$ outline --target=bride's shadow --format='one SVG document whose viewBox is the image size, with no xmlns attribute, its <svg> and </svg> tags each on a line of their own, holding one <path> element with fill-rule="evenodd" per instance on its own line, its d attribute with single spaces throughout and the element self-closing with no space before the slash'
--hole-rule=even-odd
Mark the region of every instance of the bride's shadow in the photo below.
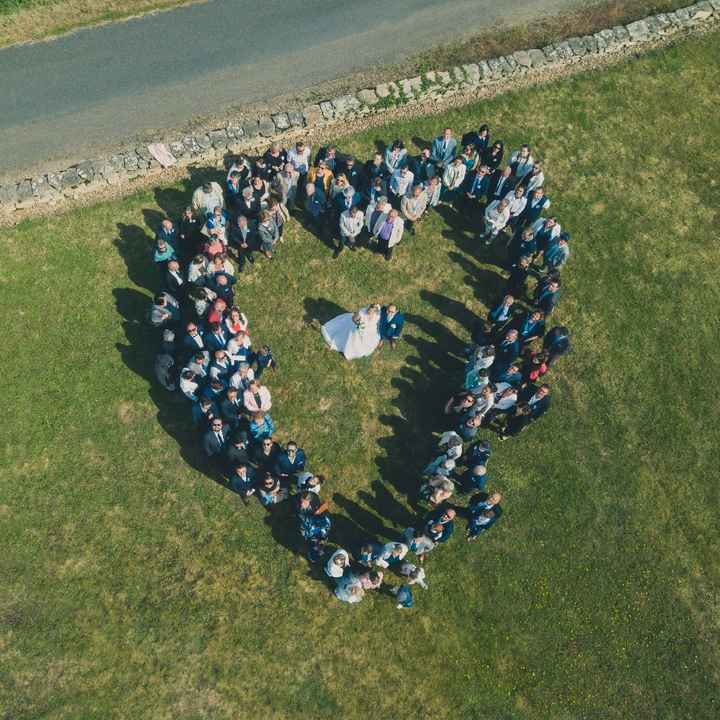
<svg viewBox="0 0 720 720">
<path fill-rule="evenodd" d="M 306 324 L 311 324 L 314 320 L 322 324 L 329 320 L 342 314 L 348 312 L 348 310 L 329 300 L 322 298 L 312 298 L 308 297 L 303 300 L 305 314 L 303 319 Z"/>
</svg>

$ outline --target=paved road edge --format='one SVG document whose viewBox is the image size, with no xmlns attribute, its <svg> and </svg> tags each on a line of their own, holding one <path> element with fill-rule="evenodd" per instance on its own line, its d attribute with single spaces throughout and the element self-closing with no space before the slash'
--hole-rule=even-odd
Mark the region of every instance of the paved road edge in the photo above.
<svg viewBox="0 0 720 720">
<path fill-rule="evenodd" d="M 27 217 L 134 191 L 146 184 L 175 179 L 191 164 L 222 164 L 229 155 L 264 150 L 271 141 L 288 142 L 301 135 L 310 139 L 356 131 L 359 124 L 366 127 L 380 124 L 408 112 L 434 112 L 561 76 L 620 61 L 627 56 L 669 44 L 677 39 L 709 31 L 720 23 L 720 0 L 706 0 L 670 13 L 655 14 L 629 24 L 604 29 L 592 35 L 571 37 L 545 47 L 518 50 L 512 54 L 380 84 L 304 107 L 259 117 L 230 117 L 222 126 L 205 129 L 181 136 L 170 134 L 149 145 L 137 145 L 108 156 L 89 159 L 62 170 L 13 180 L 0 185 L 0 225 L 12 225 Z"/>
</svg>

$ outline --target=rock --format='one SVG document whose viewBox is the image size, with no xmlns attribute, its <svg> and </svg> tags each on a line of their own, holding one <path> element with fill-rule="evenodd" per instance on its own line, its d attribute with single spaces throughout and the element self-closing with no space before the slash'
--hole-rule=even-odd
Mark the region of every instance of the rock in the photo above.
<svg viewBox="0 0 720 720">
<path fill-rule="evenodd" d="M 568 41 L 563 41 L 554 45 L 560 58 L 566 60 L 571 59 L 574 55 L 571 47 Z"/>
<path fill-rule="evenodd" d="M 241 123 L 237 121 L 232 121 L 227 124 L 225 129 L 227 136 L 229 140 L 234 140 L 244 137 L 243 129 Z"/>
<path fill-rule="evenodd" d="M 92 161 L 84 161 L 77 166 L 77 170 L 78 174 L 83 181 L 88 183 L 93 181 L 95 173 Z"/>
<path fill-rule="evenodd" d="M 438 79 L 435 71 L 427 71 L 424 76 L 427 81 L 432 84 L 436 83 Z"/>
<path fill-rule="evenodd" d="M 501 72 L 503 76 L 509 76 L 513 74 L 513 68 L 505 56 L 498 57 Z"/>
<path fill-rule="evenodd" d="M 478 64 L 479 71 L 482 79 L 484 80 L 491 79 L 492 75 L 492 72 L 488 64 L 485 60 L 481 60 Z"/>
<path fill-rule="evenodd" d="M 587 53 L 587 49 L 585 45 L 580 37 L 570 37 L 567 42 L 574 56 L 583 56 Z"/>
<path fill-rule="evenodd" d="M 660 13 L 653 17 L 658 25 L 659 34 L 664 34 L 671 31 L 673 26 L 666 13 Z"/>
<path fill-rule="evenodd" d="M 510 74 L 514 74 L 520 70 L 519 64 L 515 58 L 511 56 L 504 56 L 503 58 L 505 62 L 506 62 L 510 69 Z"/>
<path fill-rule="evenodd" d="M 201 149 L 198 145 L 196 140 L 194 136 L 186 136 L 183 140 L 183 144 L 189 154 L 194 155 L 200 153 Z"/>
<path fill-rule="evenodd" d="M 375 105 L 378 101 L 378 97 L 373 89 L 363 89 L 358 92 L 357 96 L 362 104 L 370 106 Z"/>
<path fill-rule="evenodd" d="M 211 149 L 212 145 L 210 138 L 207 134 L 199 134 L 195 136 L 195 140 L 197 145 L 201 151 L 206 151 Z"/>
<path fill-rule="evenodd" d="M 61 187 L 63 190 L 79 186 L 84 182 L 78 173 L 77 168 L 73 167 L 63 172 L 61 179 Z"/>
<path fill-rule="evenodd" d="M 46 175 L 49 186 L 55 190 L 60 190 L 62 186 L 62 173 L 49 173 Z"/>
<path fill-rule="evenodd" d="M 648 33 L 650 37 L 657 37 L 660 33 L 660 26 L 655 16 L 649 16 L 644 19 L 648 29 Z"/>
<path fill-rule="evenodd" d="M 588 54 L 598 54 L 598 47 L 596 39 L 592 35 L 582 36 L 582 40 Z"/>
<path fill-rule="evenodd" d="M 139 145 L 135 147 L 135 151 L 139 158 L 143 160 L 148 162 L 152 159 L 152 155 L 149 150 L 147 145 Z"/>
<path fill-rule="evenodd" d="M 375 92 L 380 99 L 385 98 L 390 96 L 390 89 L 389 84 L 385 83 L 381 83 L 376 86 Z"/>
<path fill-rule="evenodd" d="M 96 179 L 101 178 L 107 182 L 109 182 L 118 175 L 118 172 L 113 165 L 106 161 L 100 168 L 96 170 Z"/>
<path fill-rule="evenodd" d="M 226 149 L 228 142 L 228 136 L 226 130 L 222 129 L 216 129 L 208 132 L 208 137 L 213 148 L 218 149 Z"/>
<path fill-rule="evenodd" d="M 337 97 L 332 100 L 332 105 L 335 111 L 335 117 L 347 114 L 357 110 L 361 107 L 360 101 L 353 94 L 347 94 L 342 96 Z"/>
<path fill-rule="evenodd" d="M 546 64 L 547 60 L 544 53 L 539 49 L 529 49 L 528 53 L 531 59 L 532 67 L 541 67 Z"/>
<path fill-rule="evenodd" d="M 243 121 L 242 128 L 243 137 L 250 139 L 257 137 L 259 133 L 259 125 L 257 120 L 252 119 L 248 119 Z"/>
<path fill-rule="evenodd" d="M 16 188 L 16 197 L 18 202 L 22 202 L 32 198 L 33 194 L 33 190 L 32 183 L 30 179 L 25 179 L 18 184 Z"/>
<path fill-rule="evenodd" d="M 692 24 L 704 21 L 711 17 L 713 14 L 713 9 L 709 2 L 699 2 L 687 8 L 690 18 Z"/>
<path fill-rule="evenodd" d="M 627 44 L 630 40 L 630 36 L 628 30 L 623 26 L 613 26 L 612 30 L 619 44 Z"/>
<path fill-rule="evenodd" d="M 117 172 L 118 171 L 122 170 L 124 166 L 124 157 L 120 154 L 115 154 L 110 157 L 109 162 L 114 168 Z"/>
<path fill-rule="evenodd" d="M 525 50 L 520 50 L 512 54 L 518 64 L 522 68 L 530 68 L 532 65 L 532 60 L 529 51 Z"/>
<path fill-rule="evenodd" d="M 610 29 L 602 29 L 598 34 L 604 41 L 607 48 L 610 48 L 618 44 L 617 38 L 614 32 Z"/>
<path fill-rule="evenodd" d="M 330 101 L 324 101 L 319 104 L 324 120 L 330 120 L 334 118 L 334 107 Z"/>
<path fill-rule="evenodd" d="M 597 44 L 598 52 L 601 53 L 605 53 L 607 49 L 607 45 L 606 41 L 600 33 L 597 33 L 593 36 Z"/>
<path fill-rule="evenodd" d="M 305 107 L 303 110 L 304 123 L 308 126 L 312 126 L 322 122 L 323 116 L 319 104 L 313 104 Z"/>
<path fill-rule="evenodd" d="M 181 157 L 186 153 L 186 148 L 184 144 L 180 141 L 170 142 L 169 146 L 170 152 L 176 157 Z"/>
<path fill-rule="evenodd" d="M 292 127 L 303 127 L 305 124 L 305 119 L 302 112 L 296 110 L 292 110 L 287 113 L 289 121 Z"/>
<path fill-rule="evenodd" d="M 720 13 L 720 0 L 709 0 L 709 4 L 714 11 L 716 13 Z"/>
<path fill-rule="evenodd" d="M 548 62 L 552 63 L 560 61 L 560 56 L 555 46 L 554 45 L 550 45 L 543 48 L 542 51 Z"/>
<path fill-rule="evenodd" d="M 459 66 L 455 66 L 451 68 L 451 76 L 455 82 L 462 82 L 466 79 L 463 70 Z"/>
<path fill-rule="evenodd" d="M 480 83 L 481 76 L 479 66 L 473 63 L 461 65 L 464 72 L 468 80 L 471 84 L 476 85 Z"/>
<path fill-rule="evenodd" d="M 631 40 L 635 42 L 639 42 L 646 41 L 649 36 L 649 30 L 647 24 L 643 19 L 635 22 L 631 23 L 626 26 L 627 31 Z"/>
<path fill-rule="evenodd" d="M 275 126 L 276 130 L 282 132 L 289 129 L 291 126 L 291 124 L 287 113 L 281 112 L 271 116 Z"/>
<path fill-rule="evenodd" d="M 437 77 L 440 82 L 444 85 L 448 85 L 452 83 L 452 79 L 449 72 L 442 70 L 437 71 Z"/>
<path fill-rule="evenodd" d="M 277 132 L 275 129 L 275 124 L 272 119 L 269 115 L 262 115 L 258 121 L 258 130 L 263 137 L 271 137 Z"/>
<path fill-rule="evenodd" d="M 399 81 L 398 85 L 399 84 L 402 95 L 408 97 L 412 97 L 414 93 L 413 87 L 408 79 L 404 79 Z"/>
<path fill-rule="evenodd" d="M 0 187 L 0 206 L 9 206 L 14 207 L 18 199 L 17 196 L 17 184 L 10 184 L 8 185 L 4 185 Z"/>
<path fill-rule="evenodd" d="M 490 58 L 487 62 L 490 69 L 492 79 L 499 79 L 502 75 L 501 65 L 498 58 Z"/>
</svg>

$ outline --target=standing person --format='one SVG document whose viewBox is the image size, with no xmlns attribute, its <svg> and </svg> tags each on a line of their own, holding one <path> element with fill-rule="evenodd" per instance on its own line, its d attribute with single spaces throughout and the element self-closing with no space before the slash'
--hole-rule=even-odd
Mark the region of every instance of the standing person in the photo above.
<svg viewBox="0 0 720 720">
<path fill-rule="evenodd" d="M 431 159 L 441 171 L 449 165 L 455 159 L 457 144 L 451 128 L 445 128 L 442 134 L 433 140 L 431 151 Z"/>
<path fill-rule="evenodd" d="M 274 470 L 275 475 L 285 482 L 289 481 L 291 477 L 303 471 L 305 467 L 306 460 L 304 451 L 299 447 L 295 441 L 291 440 L 286 445 L 285 450 L 280 452 L 275 463 Z"/>
<path fill-rule="evenodd" d="M 349 573 L 347 576 L 342 576 L 338 581 L 335 590 L 335 595 L 340 601 L 352 604 L 360 602 L 364 598 L 365 591 L 359 578 Z"/>
<path fill-rule="evenodd" d="M 490 132 L 488 124 L 482 124 L 477 131 L 471 131 L 463 135 L 461 139 L 462 146 L 465 146 L 469 144 L 473 145 L 478 153 L 482 155 L 487 149 L 490 142 Z"/>
<path fill-rule="evenodd" d="M 456 157 L 453 161 L 446 166 L 442 176 L 443 184 L 443 198 L 445 202 L 452 204 L 455 200 L 465 180 L 467 169 L 461 157 Z"/>
<path fill-rule="evenodd" d="M 327 199 L 325 193 L 312 183 L 307 183 L 305 187 L 305 210 L 308 223 L 312 231 L 319 236 L 323 235 L 324 231 L 324 215 L 327 204 Z"/>
<path fill-rule="evenodd" d="M 278 241 L 282 242 L 283 233 L 284 227 L 290 217 L 287 208 L 283 205 L 274 197 L 270 197 L 267 206 L 267 211 L 277 228 L 278 234 Z"/>
<path fill-rule="evenodd" d="M 405 318 L 403 313 L 398 311 L 397 305 L 391 303 L 381 308 L 378 330 L 380 337 L 379 350 L 383 347 L 385 340 L 389 341 L 391 349 L 395 349 L 404 327 Z"/>
<path fill-rule="evenodd" d="M 181 261 L 186 264 L 193 256 L 197 252 L 199 241 L 199 236 L 200 226 L 193 214 L 192 206 L 187 206 L 184 211 L 182 216 L 178 223 L 178 233 L 179 243 L 177 248 Z"/>
<path fill-rule="evenodd" d="M 551 202 L 549 198 L 545 196 L 544 188 L 538 187 L 530 192 L 526 192 L 527 199 L 527 203 L 521 218 L 522 223 L 532 226 L 550 206 Z"/>
<path fill-rule="evenodd" d="M 404 584 L 390 590 L 396 597 L 397 602 L 396 609 L 411 609 L 414 603 L 412 591 L 409 585 Z"/>
<path fill-rule="evenodd" d="M 244 215 L 238 215 L 236 222 L 230 225 L 229 239 L 229 243 L 235 250 L 240 272 L 244 269 L 246 261 L 252 264 L 255 261 L 252 255 L 253 250 L 257 249 L 257 244 L 256 233 L 250 226 L 247 219 Z"/>
<path fill-rule="evenodd" d="M 384 159 L 385 173 L 390 176 L 391 176 L 402 167 L 406 166 L 407 162 L 407 152 L 401 140 L 397 139 L 393 141 L 391 146 L 386 149 Z"/>
<path fill-rule="evenodd" d="M 570 352 L 571 347 L 570 340 L 570 333 L 567 327 L 561 325 L 550 328 L 543 341 L 543 346 L 549 355 L 547 363 L 549 367 L 560 357 Z"/>
<path fill-rule="evenodd" d="M 504 145 L 502 141 L 496 141 L 481 154 L 481 163 L 488 166 L 494 171 L 499 167 L 502 161 L 504 153 Z"/>
<path fill-rule="evenodd" d="M 273 178 L 283 171 L 287 163 L 287 153 L 278 142 L 274 142 L 266 152 L 264 156 L 264 161 L 270 175 Z"/>
<path fill-rule="evenodd" d="M 436 168 L 435 163 L 431 158 L 431 154 L 430 149 L 426 148 L 411 162 L 411 167 L 416 183 L 420 184 L 428 182 L 430 178 L 436 174 Z"/>
<path fill-rule="evenodd" d="M 282 171 L 276 174 L 273 179 L 271 185 L 272 189 L 279 195 L 280 201 L 289 211 L 295 207 L 298 184 L 300 176 L 299 172 L 295 169 L 292 163 L 286 163 Z"/>
<path fill-rule="evenodd" d="M 205 434 L 203 440 L 203 448 L 208 458 L 215 460 L 220 459 L 224 454 L 230 435 L 230 427 L 224 423 L 220 417 L 214 417 L 211 422 L 210 428 Z"/>
<path fill-rule="evenodd" d="M 484 219 L 484 230 L 480 237 L 486 246 L 491 244 L 498 235 L 506 226 L 510 217 L 510 213 L 507 200 L 496 200 L 490 203 L 486 209 Z"/>
<path fill-rule="evenodd" d="M 391 204 L 399 210 L 402 199 L 409 194 L 413 185 L 414 178 L 413 173 L 404 165 L 394 172 L 391 178 L 389 188 L 389 192 Z"/>
<path fill-rule="evenodd" d="M 420 185 L 415 185 L 412 189 L 410 194 L 402 198 L 400 205 L 401 212 L 406 227 L 410 234 L 415 235 L 415 224 L 420 221 L 427 208 L 428 202 L 427 194 Z"/>
<path fill-rule="evenodd" d="M 365 228 L 369 236 L 369 243 L 373 244 L 378 241 L 374 233 L 374 229 L 378 224 L 378 222 L 381 218 L 385 220 L 391 209 L 391 207 L 386 196 L 378 196 L 376 203 L 369 203 L 365 212 Z"/>
<path fill-rule="evenodd" d="M 350 566 L 350 557 L 347 551 L 339 547 L 329 558 L 324 568 L 325 573 L 328 577 L 336 579 L 342 578 L 349 570 Z"/>
<path fill-rule="evenodd" d="M 267 210 L 263 210 L 259 216 L 258 234 L 260 243 L 260 247 L 264 255 L 269 259 L 273 259 L 274 250 L 279 238 L 279 232 L 276 224 Z"/>
<path fill-rule="evenodd" d="M 271 395 L 268 389 L 256 379 L 250 382 L 248 388 L 244 391 L 243 398 L 243 403 L 248 413 L 252 414 L 268 412 L 272 407 Z"/>
<path fill-rule="evenodd" d="M 246 464 L 241 463 L 234 467 L 229 481 L 232 490 L 240 496 L 244 504 L 248 506 L 248 497 L 255 493 L 256 474 L 254 469 Z"/>
<path fill-rule="evenodd" d="M 294 148 L 288 149 L 287 157 L 287 161 L 292 165 L 299 175 L 298 186 L 302 188 L 305 186 L 307 174 L 310 168 L 311 146 L 306 146 L 304 140 L 298 140 Z"/>
<path fill-rule="evenodd" d="M 539 282 L 536 288 L 534 298 L 534 303 L 537 308 L 543 311 L 546 317 L 550 315 L 556 307 L 560 297 L 560 284 L 559 279 L 555 276 L 550 275 L 546 278 L 546 282 Z"/>
<path fill-rule="evenodd" d="M 470 520 L 468 528 L 467 537 L 467 541 L 474 541 L 484 532 L 490 529 L 502 515 L 502 508 L 500 504 L 503 496 L 499 493 L 495 493 L 489 496 L 484 493 L 480 493 L 472 499 L 468 507 L 470 514 Z"/>
<path fill-rule="evenodd" d="M 489 192 L 489 200 L 500 200 L 506 197 L 508 193 L 512 191 L 516 183 L 512 175 L 511 167 L 507 166 L 503 171 L 496 170 L 491 177 Z"/>
<path fill-rule="evenodd" d="M 425 589 L 429 588 L 425 580 L 426 576 L 424 568 L 416 566 L 412 563 L 403 563 L 399 570 L 399 574 L 408 578 L 407 585 L 412 585 L 416 584 Z"/>
<path fill-rule="evenodd" d="M 352 205 L 349 209 L 342 212 L 339 225 L 340 233 L 340 242 L 338 247 L 335 252 L 335 256 L 339 255 L 345 245 L 352 251 L 356 251 L 357 242 L 363 228 L 364 220 L 363 214 L 356 205 Z"/>
<path fill-rule="evenodd" d="M 207 216 L 212 213 L 215 207 L 219 206 L 223 209 L 225 205 L 224 200 L 223 191 L 219 184 L 213 181 L 205 181 L 202 185 L 195 190 L 192 196 L 191 206 L 197 218 L 204 221 Z"/>
<path fill-rule="evenodd" d="M 271 438 L 275 430 L 275 425 L 269 413 L 258 412 L 253 415 L 249 426 L 249 430 L 254 442 L 258 442 L 267 438 Z"/>
<path fill-rule="evenodd" d="M 276 505 L 288 498 L 288 489 L 281 486 L 279 479 L 275 478 L 270 472 L 265 472 L 262 476 L 257 485 L 258 498 L 264 507 L 269 511 Z"/>
<path fill-rule="evenodd" d="M 530 173 L 531 173 L 535 163 L 529 145 L 523 144 L 520 149 L 511 153 L 508 165 L 512 168 L 513 176 L 520 182 Z"/>
<path fill-rule="evenodd" d="M 390 261 L 395 246 L 401 241 L 404 229 L 404 223 L 397 210 L 393 207 L 384 219 L 381 215 L 373 229 L 373 235 L 378 238 L 378 248 L 384 255 L 386 261 Z"/>
</svg>

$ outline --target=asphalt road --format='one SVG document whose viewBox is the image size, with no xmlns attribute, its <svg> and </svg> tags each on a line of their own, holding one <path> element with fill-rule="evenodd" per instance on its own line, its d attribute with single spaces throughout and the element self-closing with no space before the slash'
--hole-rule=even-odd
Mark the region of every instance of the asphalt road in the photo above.
<svg viewBox="0 0 720 720">
<path fill-rule="evenodd" d="M 579 4 L 580 0 L 372 0 L 334 3 L 323 0 L 215 0 L 109 25 L 85 29 L 48 42 L 14 46 L 0 50 L 0 176 L 14 176 L 63 160 L 80 160 L 149 130 L 183 126 L 195 117 L 222 112 L 225 108 L 284 94 L 379 65 L 395 62 L 434 46 L 474 33 L 500 21 L 521 21 Z"/>
</svg>

